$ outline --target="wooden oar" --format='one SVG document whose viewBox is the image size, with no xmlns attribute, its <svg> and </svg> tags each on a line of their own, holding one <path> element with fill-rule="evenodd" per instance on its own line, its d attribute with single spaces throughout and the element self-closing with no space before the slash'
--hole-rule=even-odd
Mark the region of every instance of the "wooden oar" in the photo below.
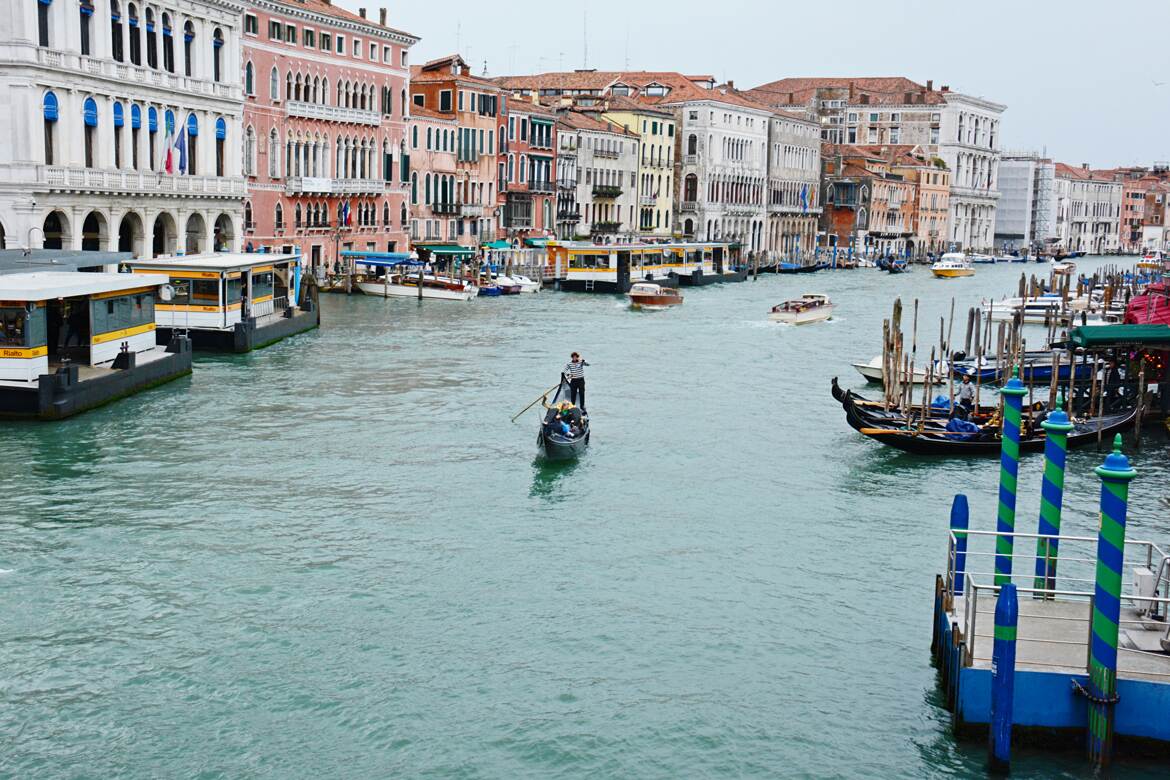
<svg viewBox="0 0 1170 780">
<path fill-rule="evenodd" d="M 546 398 L 548 394 L 560 387 L 561 382 L 557 382 L 559 383 L 540 395 L 531 403 L 513 417 L 511 418 L 511 422 L 515 422 L 519 417 L 525 413 L 543 399 Z"/>
</svg>

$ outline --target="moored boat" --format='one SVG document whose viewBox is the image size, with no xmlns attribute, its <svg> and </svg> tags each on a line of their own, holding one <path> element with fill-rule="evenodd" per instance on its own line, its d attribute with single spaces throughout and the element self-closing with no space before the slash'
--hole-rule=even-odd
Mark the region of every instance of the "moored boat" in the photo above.
<svg viewBox="0 0 1170 780">
<path fill-rule="evenodd" d="M 1067 261 L 1063 262 L 1058 262 L 1053 264 L 1052 269 L 1053 273 L 1060 275 L 1070 275 L 1076 272 L 1076 264 L 1072 262 Z"/>
<path fill-rule="evenodd" d="M 832 317 L 834 306 L 828 297 L 822 294 L 806 293 L 801 298 L 787 301 L 772 308 L 769 318 L 771 321 L 785 324 L 798 325 L 827 320 Z"/>
<path fill-rule="evenodd" d="M 492 281 L 501 291 L 502 294 L 507 295 L 519 294 L 523 291 L 521 283 L 512 277 L 501 274 L 493 275 Z"/>
<path fill-rule="evenodd" d="M 653 283 L 641 282 L 633 285 L 629 293 L 631 307 L 653 310 L 663 309 L 683 303 L 683 297 L 677 289 Z"/>
<path fill-rule="evenodd" d="M 970 262 L 974 264 L 997 264 L 997 258 L 993 256 L 975 253 L 970 256 Z"/>
<path fill-rule="evenodd" d="M 541 284 L 524 275 L 512 274 L 511 277 L 513 281 L 519 285 L 521 293 L 535 293 L 540 290 Z"/>
<path fill-rule="evenodd" d="M 853 367 L 871 384 L 883 384 L 884 380 L 883 358 L 879 355 L 867 363 L 853 363 Z M 926 368 L 916 367 L 910 377 L 910 383 L 919 385 L 925 384 L 928 378 Z M 946 367 L 939 362 L 935 370 L 933 384 L 941 384 L 946 376 Z M 904 381 L 909 372 L 903 371 Z"/>
<path fill-rule="evenodd" d="M 939 278 L 955 278 L 973 276 L 975 272 L 970 260 L 961 253 L 946 253 L 935 263 L 931 267 L 932 274 Z"/>
<path fill-rule="evenodd" d="M 478 296 L 479 290 L 478 286 L 468 281 L 442 276 L 427 274 L 422 275 L 420 293 L 420 277 L 414 274 L 396 273 L 389 273 L 384 277 L 377 279 L 361 279 L 355 284 L 364 294 L 386 297 L 424 298 L 428 299 L 468 301 Z"/>
</svg>

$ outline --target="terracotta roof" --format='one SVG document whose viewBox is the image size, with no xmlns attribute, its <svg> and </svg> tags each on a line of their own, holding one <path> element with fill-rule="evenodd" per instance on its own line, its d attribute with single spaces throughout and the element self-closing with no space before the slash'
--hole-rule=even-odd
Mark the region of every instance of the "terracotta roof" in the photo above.
<svg viewBox="0 0 1170 780">
<path fill-rule="evenodd" d="M 837 78 L 791 78 L 774 81 L 747 91 L 752 98 L 773 106 L 806 104 L 814 97 L 819 89 L 849 89 L 852 84 L 856 98 L 852 103 L 860 105 L 862 95 L 868 95 L 869 105 L 907 105 L 906 95 L 911 92 L 916 103 L 921 95 L 921 103 L 933 105 L 944 104 L 948 93 L 932 89 L 904 77 L 855 78 L 842 77 Z"/>
<path fill-rule="evenodd" d="M 916 155 L 914 150 L 921 150 L 917 145 L 842 145 L 833 147 L 838 150 L 831 153 L 835 154 L 839 153 L 845 156 L 855 154 L 885 161 L 894 165 L 909 167 L 933 167 L 933 163 L 923 155 Z"/>
<path fill-rule="evenodd" d="M 325 0 L 271 0 L 277 4 L 292 9 L 298 9 L 363 25 L 377 31 L 382 31 L 410 38 L 416 41 L 420 40 L 418 36 L 386 26 L 382 26 L 375 21 L 361 16 Z"/>
<path fill-rule="evenodd" d="M 452 74 L 449 67 L 452 61 L 457 58 L 462 63 L 462 58 L 457 55 L 448 55 L 448 56 L 427 62 L 420 66 L 416 65 L 410 67 L 412 82 L 427 83 L 437 83 L 457 80 L 478 85 L 495 90 L 499 90 L 499 86 L 494 80 L 476 76 L 470 73 L 464 74 Z"/>
<path fill-rule="evenodd" d="M 597 132 L 605 132 L 637 138 L 637 134 L 626 130 L 622 126 L 604 119 L 599 114 L 595 116 L 596 112 L 577 110 L 566 110 L 558 113 L 558 121 L 565 126 L 573 129 Z"/>
<path fill-rule="evenodd" d="M 452 114 L 444 114 L 432 109 L 415 105 L 410 105 L 409 110 L 410 118 L 417 118 L 450 122 L 455 122 L 457 118 Z"/>
</svg>

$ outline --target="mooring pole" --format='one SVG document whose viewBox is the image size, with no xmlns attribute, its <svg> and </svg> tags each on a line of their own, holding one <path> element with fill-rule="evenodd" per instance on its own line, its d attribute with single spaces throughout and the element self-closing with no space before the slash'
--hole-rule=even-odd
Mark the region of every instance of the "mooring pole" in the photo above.
<svg viewBox="0 0 1170 780">
<path fill-rule="evenodd" d="M 1007 583 L 1000 588 L 994 616 L 994 638 L 991 671 L 991 707 L 988 749 L 989 753 L 989 769 L 993 772 L 1006 774 L 1010 768 L 1013 715 L 1014 682 L 1018 617 L 1018 603 L 1017 590 L 1015 584 Z"/>
<path fill-rule="evenodd" d="M 1120 604 L 1129 482 L 1138 475 L 1121 450 L 1122 439 L 1119 433 L 1115 439 L 1113 451 L 1095 471 L 1102 483 L 1100 502 L 1100 526 L 1097 551 L 1095 593 L 1093 605 L 1089 673 L 1088 757 L 1099 771 L 1109 764 L 1111 755 L 1116 695 L 1117 653 L 1119 633 Z"/>
<path fill-rule="evenodd" d="M 1038 532 L 1041 538 L 1037 540 L 1037 552 L 1034 588 L 1038 590 L 1055 590 L 1065 473 L 1067 456 L 1067 436 L 1074 428 L 1058 400 L 1057 407 L 1041 425 L 1047 433 L 1045 447 L 1045 466 L 1043 474 Z M 1037 594 L 1037 597 L 1049 598 L 1046 594 Z"/>
<path fill-rule="evenodd" d="M 963 594 L 965 585 L 965 574 L 966 556 L 968 540 L 967 531 L 969 527 L 969 509 L 967 496 L 963 494 L 957 494 L 953 500 L 950 517 L 950 528 L 954 536 L 954 547 L 952 551 L 954 562 L 953 583 L 952 587 L 954 596 L 959 596 Z"/>
<path fill-rule="evenodd" d="M 1019 378 L 1019 370 L 1017 366 L 1012 377 L 1001 390 L 1003 413 L 1001 433 L 1001 466 L 998 503 L 995 572 L 994 582 L 998 586 L 1011 582 L 1016 512 L 1016 505 L 1022 414 L 1022 400 L 1027 390 Z"/>
</svg>

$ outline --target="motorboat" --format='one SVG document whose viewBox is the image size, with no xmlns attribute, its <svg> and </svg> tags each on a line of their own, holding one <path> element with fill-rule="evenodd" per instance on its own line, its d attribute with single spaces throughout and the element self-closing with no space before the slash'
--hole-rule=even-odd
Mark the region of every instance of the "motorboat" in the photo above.
<svg viewBox="0 0 1170 780">
<path fill-rule="evenodd" d="M 498 274 L 493 276 L 492 281 L 496 286 L 500 288 L 502 294 L 507 295 L 520 294 L 522 291 L 522 285 L 516 280 L 508 275 Z"/>
<path fill-rule="evenodd" d="M 426 274 L 389 273 L 380 278 L 359 280 L 356 285 L 363 293 L 376 296 L 468 301 L 478 296 L 479 286 L 469 281 L 450 277 Z"/>
<path fill-rule="evenodd" d="M 932 274 L 939 278 L 953 278 L 973 276 L 975 272 L 970 260 L 963 253 L 946 253 L 935 263 L 931 267 Z"/>
<path fill-rule="evenodd" d="M 976 264 L 994 264 L 997 262 L 997 258 L 993 256 L 984 254 L 972 254 L 970 257 L 970 262 Z"/>
<path fill-rule="evenodd" d="M 831 319 L 834 307 L 828 296 L 822 294 L 806 293 L 801 298 L 787 301 L 772 308 L 769 319 L 774 322 L 795 325 L 799 325 Z"/>
<path fill-rule="evenodd" d="M 478 294 L 481 297 L 500 297 L 503 293 L 502 289 L 497 285 L 493 284 L 480 284 Z"/>
<path fill-rule="evenodd" d="M 629 291 L 630 307 L 651 310 L 659 310 L 683 303 L 683 297 L 677 289 L 649 282 L 640 282 L 633 285 Z"/>
<path fill-rule="evenodd" d="M 541 288 L 541 284 L 524 275 L 512 274 L 511 279 L 520 286 L 521 293 L 537 293 Z"/>
<path fill-rule="evenodd" d="M 1052 269 L 1053 273 L 1060 275 L 1070 275 L 1076 272 L 1076 264 L 1068 261 L 1058 262 L 1053 264 Z"/>
<path fill-rule="evenodd" d="M 871 384 L 884 384 L 883 356 L 878 355 L 867 363 L 853 363 L 853 367 Z M 915 367 L 912 373 L 903 371 L 905 381 L 905 375 L 910 374 L 910 383 L 918 385 L 926 384 L 928 380 L 928 374 L 927 367 Z M 942 384 L 947 375 L 947 370 L 941 362 L 937 361 L 933 375 L 933 384 Z"/>
<path fill-rule="evenodd" d="M 982 303 L 983 312 L 994 322 L 1010 322 L 1022 311 L 1024 324 L 1043 324 L 1059 316 L 1063 310 L 1063 299 L 1058 295 L 1045 295 L 1037 298 L 1009 298 L 998 301 L 985 299 Z"/>
</svg>

